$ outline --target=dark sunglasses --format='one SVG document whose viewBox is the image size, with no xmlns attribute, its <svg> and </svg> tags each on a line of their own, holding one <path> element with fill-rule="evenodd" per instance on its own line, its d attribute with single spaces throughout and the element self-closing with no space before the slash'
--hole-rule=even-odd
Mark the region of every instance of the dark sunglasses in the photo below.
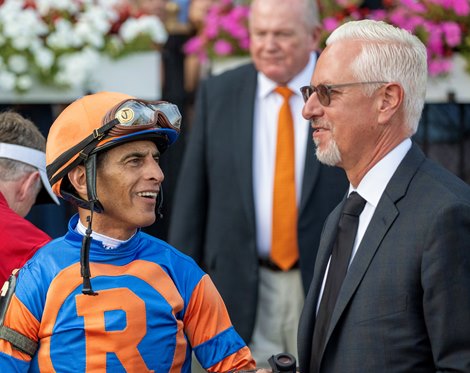
<svg viewBox="0 0 470 373">
<path fill-rule="evenodd" d="M 349 86 L 368 84 L 385 84 L 389 82 L 383 81 L 372 81 L 370 82 L 361 82 L 347 83 L 332 85 L 328 85 L 320 84 L 317 86 L 310 85 L 301 87 L 300 91 L 305 102 L 307 102 L 310 97 L 313 93 L 316 93 L 319 101 L 321 105 L 325 106 L 329 106 L 331 101 L 331 94 L 334 89 Z"/>
</svg>

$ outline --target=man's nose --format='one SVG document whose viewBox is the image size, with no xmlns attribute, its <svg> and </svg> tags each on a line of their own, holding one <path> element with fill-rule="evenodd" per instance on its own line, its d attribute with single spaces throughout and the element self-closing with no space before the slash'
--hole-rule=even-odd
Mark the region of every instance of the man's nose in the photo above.
<svg viewBox="0 0 470 373">
<path fill-rule="evenodd" d="M 147 168 L 148 175 L 150 179 L 155 179 L 157 182 L 162 183 L 164 179 L 164 174 L 161 168 L 159 163 L 154 159 L 152 158 L 149 163 L 148 167 Z"/>
<path fill-rule="evenodd" d="M 314 119 L 322 116 L 324 112 L 323 107 L 320 103 L 316 92 L 313 92 L 305 103 L 302 110 L 302 116 L 307 120 L 312 120 Z"/>
</svg>

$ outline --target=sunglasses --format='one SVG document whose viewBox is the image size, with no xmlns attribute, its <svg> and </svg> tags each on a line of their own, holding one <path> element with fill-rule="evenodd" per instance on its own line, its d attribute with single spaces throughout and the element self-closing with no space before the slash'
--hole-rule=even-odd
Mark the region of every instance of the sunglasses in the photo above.
<svg viewBox="0 0 470 373">
<path fill-rule="evenodd" d="M 367 84 L 385 84 L 389 82 L 383 81 L 372 81 L 370 82 L 361 82 L 347 83 L 332 85 L 319 84 L 318 86 L 310 85 L 301 87 L 300 91 L 305 102 L 307 102 L 310 97 L 313 93 L 316 93 L 319 101 L 321 105 L 325 106 L 329 106 L 331 102 L 331 95 L 336 88 L 340 88 L 348 86 L 362 85 Z"/>
<path fill-rule="evenodd" d="M 112 136 L 118 136 L 126 133 L 143 130 L 149 128 L 168 128 L 180 132 L 182 117 L 177 106 L 163 101 L 149 101 L 134 99 L 129 99 L 120 103 L 110 110 L 104 117 L 103 122 L 106 123 L 116 119 L 119 122 L 108 132 Z"/>
</svg>

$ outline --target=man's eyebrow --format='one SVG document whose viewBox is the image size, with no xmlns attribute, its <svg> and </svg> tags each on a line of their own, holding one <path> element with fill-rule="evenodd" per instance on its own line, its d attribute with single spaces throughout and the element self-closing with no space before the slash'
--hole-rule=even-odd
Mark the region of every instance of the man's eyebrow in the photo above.
<svg viewBox="0 0 470 373">
<path fill-rule="evenodd" d="M 146 156 L 149 152 L 147 151 L 133 151 L 133 152 L 123 155 L 121 159 L 123 161 L 127 159 L 135 157 L 140 158 L 142 158 Z M 155 152 L 150 152 L 152 153 L 152 157 L 158 157 L 160 156 L 160 152 L 158 151 L 153 151 Z"/>
</svg>

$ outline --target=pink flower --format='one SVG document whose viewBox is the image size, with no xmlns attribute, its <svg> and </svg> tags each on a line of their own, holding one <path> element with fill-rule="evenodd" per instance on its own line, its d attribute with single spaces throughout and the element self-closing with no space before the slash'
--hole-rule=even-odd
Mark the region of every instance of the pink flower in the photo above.
<svg viewBox="0 0 470 373">
<path fill-rule="evenodd" d="M 450 59 L 457 50 L 464 56 L 470 56 L 470 40 L 467 36 L 470 30 L 470 0 L 381 0 L 385 8 L 376 10 L 369 10 L 358 6 L 359 0 L 333 0 L 325 2 L 324 12 L 322 21 L 325 37 L 341 24 L 347 21 L 367 18 L 384 21 L 405 29 L 416 35 L 425 43 L 429 57 L 428 61 L 430 74 L 437 75 L 447 72 L 451 68 Z M 195 54 L 204 58 L 219 56 L 246 54 L 249 49 L 249 36 L 248 25 L 249 7 L 245 5 L 240 5 L 234 0 L 219 0 L 207 11 L 205 24 L 199 35 L 189 41 L 185 47 L 185 52 Z M 470 71 L 470 57 L 466 57 L 469 65 Z"/>
<path fill-rule="evenodd" d="M 332 17 L 328 17 L 323 20 L 323 25 L 324 29 L 328 32 L 330 32 L 337 28 L 338 27 L 340 23 L 337 19 Z"/>
<path fill-rule="evenodd" d="M 426 8 L 420 1 L 414 0 L 400 0 L 401 4 L 401 6 L 410 11 L 416 12 L 419 13 L 424 13 L 426 12 Z"/>
<path fill-rule="evenodd" d="M 233 51 L 233 49 L 230 43 L 224 40 L 217 40 L 214 44 L 214 51 L 217 55 L 221 56 L 225 56 L 230 55 Z"/>
<path fill-rule="evenodd" d="M 435 59 L 433 60 L 429 60 L 428 63 L 428 71 L 430 76 L 436 76 L 444 74 L 449 72 L 452 68 L 452 62 L 448 59 Z"/>
<path fill-rule="evenodd" d="M 470 2 L 467 0 L 454 0 L 452 1 L 453 5 L 453 8 L 457 16 L 468 16 L 470 13 Z"/>
<path fill-rule="evenodd" d="M 249 7 L 242 5 L 235 5 L 232 0 L 220 0 L 208 9 L 205 19 L 204 26 L 198 35 L 188 41 L 184 49 L 186 53 L 194 54 L 203 53 L 203 56 L 226 56 L 236 54 L 246 54 L 249 48 L 249 36 L 248 25 Z M 192 40 L 199 37 L 197 42 Z"/>
<path fill-rule="evenodd" d="M 188 54 L 192 54 L 196 53 L 202 49 L 203 48 L 204 40 L 200 37 L 197 36 L 192 38 L 185 44 L 183 48 L 184 52 Z"/>
<path fill-rule="evenodd" d="M 440 27 L 436 27 L 435 25 L 430 24 L 428 25 L 430 26 L 426 25 L 429 33 L 427 43 L 427 48 L 431 55 L 438 55 L 442 56 L 444 53 L 444 45 L 442 37 L 442 30 Z"/>
<path fill-rule="evenodd" d="M 460 27 L 454 22 L 443 22 L 442 25 L 442 29 L 444 33 L 446 43 L 451 47 L 455 47 L 459 45 L 460 44 L 462 39 Z"/>
<path fill-rule="evenodd" d="M 387 14 L 388 13 L 384 10 L 374 10 L 369 16 L 369 18 L 375 20 L 379 21 L 382 20 L 386 20 Z"/>
</svg>

